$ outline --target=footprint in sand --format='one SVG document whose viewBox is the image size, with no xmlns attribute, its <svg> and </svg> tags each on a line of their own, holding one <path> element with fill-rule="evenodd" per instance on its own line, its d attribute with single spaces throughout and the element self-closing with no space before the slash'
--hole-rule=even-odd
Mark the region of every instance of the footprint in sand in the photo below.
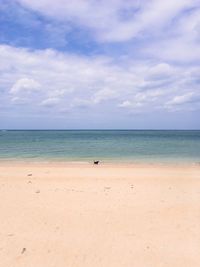
<svg viewBox="0 0 200 267">
<path fill-rule="evenodd" d="M 104 187 L 104 190 L 108 190 L 112 188 L 110 187 Z"/>
<path fill-rule="evenodd" d="M 8 234 L 7 236 L 11 237 L 15 235 L 13 234 Z"/>
</svg>

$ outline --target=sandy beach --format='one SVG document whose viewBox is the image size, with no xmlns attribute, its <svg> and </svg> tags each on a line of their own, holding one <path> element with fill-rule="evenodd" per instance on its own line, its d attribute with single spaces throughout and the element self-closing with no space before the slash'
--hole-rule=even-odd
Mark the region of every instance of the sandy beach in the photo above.
<svg viewBox="0 0 200 267">
<path fill-rule="evenodd" d="M 0 162 L 0 265 L 4 267 L 129 267 L 200 267 L 200 166 L 194 165 L 183 166 L 149 165 L 105 165 L 95 166 L 87 164 L 14 162 L 10 163 Z"/>
</svg>

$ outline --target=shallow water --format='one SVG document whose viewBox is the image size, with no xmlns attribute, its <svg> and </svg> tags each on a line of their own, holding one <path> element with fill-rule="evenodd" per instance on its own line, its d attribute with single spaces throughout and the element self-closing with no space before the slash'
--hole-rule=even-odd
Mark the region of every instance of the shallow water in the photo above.
<svg viewBox="0 0 200 267">
<path fill-rule="evenodd" d="M 147 162 L 151 163 L 156 162 L 171 162 L 175 163 L 182 162 L 200 162 L 200 131 L 194 130 L 177 131 L 127 130 L 58 130 L 41 131 L 0 131 L 0 159 L 3 160 L 15 159 L 20 160 L 26 159 L 37 160 L 56 160 L 79 161 L 90 161 L 97 159 L 107 162 L 113 161 L 128 162 Z"/>
</svg>

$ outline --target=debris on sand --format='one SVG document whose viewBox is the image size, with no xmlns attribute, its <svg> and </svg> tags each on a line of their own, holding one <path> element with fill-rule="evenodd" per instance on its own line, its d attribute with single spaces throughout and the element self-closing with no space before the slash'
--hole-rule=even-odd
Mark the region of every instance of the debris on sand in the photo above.
<svg viewBox="0 0 200 267">
<path fill-rule="evenodd" d="M 40 190 L 38 190 L 34 193 L 40 193 Z"/>
<path fill-rule="evenodd" d="M 31 172 L 30 174 L 26 175 L 28 176 L 32 176 Z"/>
<path fill-rule="evenodd" d="M 104 190 L 108 190 L 112 188 L 110 187 L 104 187 Z"/>
<path fill-rule="evenodd" d="M 26 250 L 26 248 L 23 248 L 21 254 L 23 254 Z"/>
</svg>

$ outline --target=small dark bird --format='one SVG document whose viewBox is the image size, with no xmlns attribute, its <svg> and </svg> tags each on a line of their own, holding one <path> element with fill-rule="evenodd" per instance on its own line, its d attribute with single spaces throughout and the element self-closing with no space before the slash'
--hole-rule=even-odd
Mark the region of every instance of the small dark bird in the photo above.
<svg viewBox="0 0 200 267">
<path fill-rule="evenodd" d="M 99 164 L 99 161 L 94 161 L 94 164 L 97 165 Z"/>
</svg>

